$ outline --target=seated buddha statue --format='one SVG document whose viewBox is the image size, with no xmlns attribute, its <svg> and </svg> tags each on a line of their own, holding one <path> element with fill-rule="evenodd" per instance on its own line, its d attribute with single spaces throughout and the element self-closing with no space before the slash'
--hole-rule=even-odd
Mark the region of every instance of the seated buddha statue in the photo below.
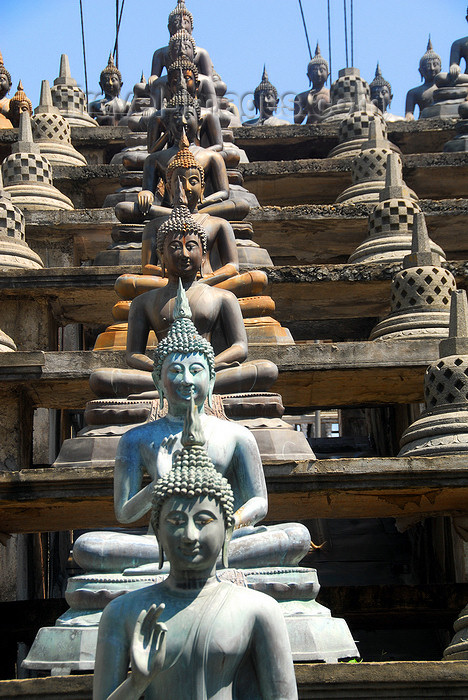
<svg viewBox="0 0 468 700">
<path fill-rule="evenodd" d="M 253 101 L 258 117 L 243 122 L 243 126 L 272 126 L 289 125 L 288 121 L 280 119 L 274 116 L 279 102 L 277 90 L 275 86 L 269 81 L 265 66 L 264 65 L 262 79 L 259 85 L 255 88 Z"/>
<path fill-rule="evenodd" d="M 208 213 L 235 221 L 244 219 L 250 208 L 249 199 L 253 196 L 244 189 L 239 187 L 234 191 L 229 185 L 225 159 L 218 151 L 211 147 L 206 148 L 199 145 L 202 135 L 200 131 L 201 112 L 198 104 L 187 91 L 181 91 L 172 98 L 161 117 L 164 127 L 156 125 L 156 131 L 150 133 L 149 140 L 153 141 L 159 129 L 168 128 L 151 148 L 157 149 L 144 158 L 143 175 L 143 189 L 137 196 L 138 208 L 131 202 L 120 202 L 116 207 L 115 212 L 118 219 L 125 223 L 142 223 L 151 216 L 151 206 L 156 198 L 164 205 L 164 199 L 158 193 L 159 180 L 165 181 L 167 167 L 170 161 L 177 153 L 180 141 L 185 132 L 190 150 L 203 167 L 205 174 L 205 197 L 203 201 L 203 209 Z M 124 159 L 124 165 L 128 166 Z"/>
<path fill-rule="evenodd" d="M 314 57 L 309 62 L 307 70 L 307 76 L 312 87 L 308 90 L 296 95 L 294 102 L 294 124 L 302 124 L 306 118 L 306 123 L 315 123 L 320 121 L 322 114 L 330 104 L 330 90 L 324 87 L 329 75 L 329 68 L 328 63 L 321 54 L 319 44 L 317 43 Z"/>
<path fill-rule="evenodd" d="M 12 128 L 11 122 L 9 119 L 9 103 L 10 101 L 7 96 L 11 88 L 12 84 L 11 75 L 4 66 L 2 54 L 0 52 L 0 128 Z"/>
<path fill-rule="evenodd" d="M 114 126 L 118 124 L 120 120 L 128 111 L 130 104 L 119 97 L 123 83 L 121 74 L 115 64 L 111 53 L 106 68 L 101 72 L 99 84 L 104 95 L 103 98 L 91 102 L 89 109 L 90 115 L 102 126 Z"/>
<path fill-rule="evenodd" d="M 441 72 L 441 61 L 440 57 L 433 49 L 431 40 L 429 37 L 426 53 L 421 57 L 419 65 L 419 70 L 422 80 L 424 81 L 422 85 L 415 87 L 408 91 L 406 98 L 405 119 L 410 121 L 415 119 L 414 113 L 417 105 L 421 113 L 423 109 L 433 104 L 434 93 L 437 88 L 435 77 Z"/>
<path fill-rule="evenodd" d="M 444 86 L 467 86 L 468 82 L 468 37 L 463 37 L 453 42 L 450 53 L 449 70 L 447 73 L 441 71 L 436 78 L 436 83 L 439 87 Z M 465 72 L 462 73 L 460 64 L 463 59 L 465 62 Z M 467 8 L 466 19 L 468 23 L 468 10 Z"/>
<path fill-rule="evenodd" d="M 162 581 L 123 595 L 109 603 L 102 615 L 99 627 L 92 696 L 96 700 L 134 699 L 139 697 L 184 700 L 239 700 L 248 697 L 254 700 L 297 700 L 297 691 L 288 632 L 280 605 L 265 593 L 220 580 L 216 573 L 217 562 L 222 553 L 225 565 L 233 528 L 243 520 L 243 513 L 236 506 L 236 492 L 230 485 L 226 458 L 219 460 L 221 450 L 215 455 L 201 432 L 196 432 L 187 425 L 180 439 L 182 449 L 173 459 L 172 468 L 153 481 L 144 499 L 151 510 L 151 524 L 159 544 L 160 562 L 167 558 L 170 568 L 169 575 Z M 153 427 L 152 434 L 134 436 L 133 440 L 160 438 L 162 434 Z M 205 367 L 205 356 L 193 354 L 193 366 Z M 241 441 L 233 434 L 228 437 L 229 442 Z"/>
<path fill-rule="evenodd" d="M 171 44 L 156 50 L 153 55 L 151 70 L 151 75 L 148 82 L 151 90 L 153 90 L 153 85 L 161 78 L 164 68 L 168 69 L 175 60 L 183 55 L 195 62 L 200 76 L 205 76 L 212 81 L 212 62 L 208 52 L 204 49 L 196 45 L 192 36 L 193 28 L 193 14 L 185 7 L 185 0 L 177 0 L 177 7 L 170 12 L 168 19 L 168 28 L 171 39 L 177 35 L 177 39 Z M 158 87 L 156 86 L 153 94 L 157 97 Z M 187 38 L 186 34 L 190 35 L 191 39 Z"/>
<path fill-rule="evenodd" d="M 389 110 L 393 97 L 391 84 L 383 77 L 379 63 L 377 63 L 374 80 L 369 84 L 371 101 L 375 106 L 379 108 L 386 122 L 391 122 L 403 120 L 403 117 L 392 114 Z"/>
<path fill-rule="evenodd" d="M 197 267 L 201 261 L 201 245 L 203 234 L 182 210 L 176 215 L 179 221 L 171 234 L 172 223 L 164 237 L 164 248 L 171 251 L 169 284 L 165 289 L 151 291 L 137 298 L 138 304 L 130 322 L 141 339 L 151 323 L 161 332 L 163 325 L 169 325 L 154 352 L 154 361 L 143 354 L 135 341 L 131 343 L 128 354 L 134 363 L 148 371 L 142 372 L 153 381 L 161 401 L 167 399 L 168 411 L 167 416 L 128 430 L 120 440 L 115 461 L 114 484 L 114 500 L 117 519 L 126 524 L 135 522 L 150 511 L 152 486 L 143 486 L 144 475 L 148 474 L 153 483 L 170 470 L 173 456 L 180 450 L 184 418 L 193 400 L 206 440 L 206 449 L 217 470 L 227 477 L 234 489 L 236 530 L 229 546 L 230 565 L 250 568 L 260 566 L 290 565 L 299 562 L 308 551 L 310 539 L 307 529 L 299 524 L 252 527 L 265 517 L 268 508 L 267 493 L 260 455 L 255 439 L 249 430 L 235 421 L 226 421 L 204 414 L 205 399 L 210 403 L 222 371 L 245 353 L 241 336 L 241 323 L 239 318 L 236 342 L 217 355 L 209 340 L 212 324 L 211 317 L 217 304 L 221 319 L 235 324 L 235 307 L 221 290 L 197 283 L 190 283 L 189 269 Z M 157 543 L 151 528 L 147 536 L 110 532 L 90 533 L 79 537 L 74 548 L 74 557 L 79 566 L 88 571 L 122 571 L 127 568 L 159 561 Z M 185 217 L 188 228 L 181 234 L 180 217 Z M 180 271 L 180 283 L 175 274 L 176 268 Z M 176 299 L 174 289 L 177 280 L 178 286 Z"/>
<path fill-rule="evenodd" d="M 152 330 L 159 341 L 167 334 L 172 318 L 179 279 L 183 283 L 191 306 L 194 322 L 200 333 L 213 342 L 216 352 L 216 393 L 227 393 L 268 390 L 276 380 L 278 371 L 276 365 L 266 360 L 247 361 L 247 336 L 239 302 L 230 290 L 210 286 L 210 274 L 198 281 L 198 276 L 203 266 L 208 247 L 206 230 L 192 216 L 188 208 L 184 190 L 179 178 L 176 193 L 176 200 L 170 217 L 160 225 L 157 234 L 157 248 L 164 276 L 160 284 L 133 299 L 128 317 L 127 348 L 126 359 L 133 370 L 115 370 L 108 368 L 97 370 L 90 375 L 90 386 L 98 397 L 126 397 L 132 394 L 140 394 L 154 389 L 150 373 L 153 368 L 153 361 L 145 354 L 149 334 Z M 221 275 L 226 277 L 230 272 L 232 263 L 228 263 Z"/>
</svg>

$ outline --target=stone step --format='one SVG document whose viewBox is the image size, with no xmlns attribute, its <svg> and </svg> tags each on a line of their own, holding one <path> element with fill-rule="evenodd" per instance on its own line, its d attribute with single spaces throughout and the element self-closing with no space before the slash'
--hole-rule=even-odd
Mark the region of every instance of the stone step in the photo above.
<svg viewBox="0 0 468 700">
<path fill-rule="evenodd" d="M 346 263 L 349 256 L 366 237 L 367 229 L 367 218 L 373 205 L 340 205 L 298 205 L 290 207 L 273 207 L 255 208 L 251 210 L 248 219 L 254 225 L 254 240 L 269 251 L 276 265 L 291 264 Z M 94 260 L 95 256 L 110 245 L 112 227 L 118 223 L 112 208 L 104 209 L 77 209 L 73 211 L 54 211 L 26 212 L 26 237 L 29 244 L 42 258 L 47 267 L 62 266 L 66 267 Z M 465 234 L 468 224 L 468 199 L 435 200 L 421 200 L 420 204 L 426 216 L 429 234 L 444 250 L 449 259 L 468 259 L 468 244 Z"/>
<path fill-rule="evenodd" d="M 468 494 L 468 478 L 465 456 L 458 455 L 441 458 L 346 458 L 288 463 L 277 465 L 263 464 L 269 495 L 269 510 L 265 522 L 306 521 L 315 518 L 337 519 L 348 518 L 426 517 L 465 513 Z M 108 466 L 39 468 L 0 472 L 0 532 L 9 533 L 42 532 L 115 527 L 119 525 L 115 517 L 113 501 L 113 462 Z M 133 526 L 143 525 L 147 522 L 143 519 Z"/>
</svg>

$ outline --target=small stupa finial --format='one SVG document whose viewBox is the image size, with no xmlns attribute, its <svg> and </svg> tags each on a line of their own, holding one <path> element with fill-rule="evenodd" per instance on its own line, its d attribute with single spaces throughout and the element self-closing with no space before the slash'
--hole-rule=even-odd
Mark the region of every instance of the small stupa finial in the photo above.
<svg viewBox="0 0 468 700">
<path fill-rule="evenodd" d="M 59 75 L 54 81 L 54 86 L 63 85 L 73 87 L 77 87 L 76 79 L 72 78 L 70 68 L 68 54 L 61 54 Z"/>
<path fill-rule="evenodd" d="M 441 341 L 439 345 L 439 355 L 441 358 L 453 355 L 468 355 L 468 304 L 465 290 L 455 290 L 451 296 L 449 330 L 449 336 Z"/>
<path fill-rule="evenodd" d="M 396 153 L 392 153 L 387 156 L 386 179 L 385 188 L 396 187 L 400 186 L 403 184 L 401 168 L 401 161 Z"/>
<path fill-rule="evenodd" d="M 41 88 L 40 101 L 38 107 L 34 110 L 34 114 L 50 113 L 59 114 L 58 110 L 53 104 L 51 91 L 49 81 L 44 79 L 41 83 Z"/>
<path fill-rule="evenodd" d="M 40 154 L 40 149 L 39 145 L 34 143 L 32 131 L 31 117 L 29 111 L 24 111 L 20 113 L 19 124 L 19 128 L 18 141 L 12 145 L 12 153 L 31 153 Z"/>
<path fill-rule="evenodd" d="M 435 252 L 432 252 L 431 241 L 428 233 L 425 216 L 422 212 L 417 212 L 414 216 L 413 225 L 411 253 L 403 258 L 403 268 L 408 269 L 412 267 L 441 266 L 441 255 Z"/>
</svg>

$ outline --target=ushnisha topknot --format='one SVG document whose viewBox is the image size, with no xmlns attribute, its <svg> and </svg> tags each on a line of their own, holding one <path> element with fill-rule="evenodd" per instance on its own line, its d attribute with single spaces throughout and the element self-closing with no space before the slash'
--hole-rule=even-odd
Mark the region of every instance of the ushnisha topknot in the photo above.
<svg viewBox="0 0 468 700">
<path fill-rule="evenodd" d="M 433 49 L 431 38 L 429 37 L 428 43 L 427 45 L 427 49 L 425 53 L 421 58 L 419 63 L 419 67 L 420 73 L 424 65 L 428 60 L 437 59 L 441 63 L 441 58 Z"/>
<path fill-rule="evenodd" d="M 119 81 L 122 85 L 122 77 L 121 73 L 115 64 L 112 54 L 110 54 L 109 57 L 107 66 L 101 71 L 100 78 L 100 85 L 102 82 L 104 77 L 108 74 L 116 74 L 119 79 Z"/>
<path fill-rule="evenodd" d="M 204 174 L 204 168 L 195 158 L 189 148 L 188 140 L 186 138 L 184 133 L 184 135 L 179 143 L 179 149 L 177 153 L 170 161 L 167 167 L 166 174 L 166 185 L 171 182 L 173 172 L 179 168 L 190 169 L 194 169 L 199 170 L 202 188 L 204 188 L 205 181 Z"/>
<path fill-rule="evenodd" d="M 154 352 L 154 369 L 152 375 L 156 386 L 158 386 L 161 378 L 161 370 L 165 358 L 173 353 L 182 355 L 201 354 L 207 359 L 211 379 L 215 379 L 215 357 L 213 348 L 209 341 L 202 337 L 198 332 L 191 319 L 192 315 L 185 291 L 180 279 L 174 312 L 174 320 L 166 336 L 158 344 Z"/>
<path fill-rule="evenodd" d="M 308 69 L 317 64 L 320 64 L 325 66 L 327 70 L 327 72 L 329 71 L 329 67 L 328 63 L 324 57 L 322 55 L 320 50 L 319 43 L 317 42 L 314 56 L 310 61 L 308 65 Z"/>
<path fill-rule="evenodd" d="M 206 254 L 208 241 L 206 231 L 203 226 L 197 223 L 193 217 L 188 207 L 186 195 L 181 183 L 180 178 L 177 178 L 177 182 L 175 187 L 173 207 L 170 218 L 165 221 L 159 228 L 157 235 L 156 245 L 159 256 L 163 260 L 164 245 L 165 240 L 168 236 L 193 234 L 200 238 L 203 253 Z"/>
<path fill-rule="evenodd" d="M 168 28 L 170 28 L 173 18 L 179 15 L 186 15 L 190 19 L 192 31 L 194 25 L 193 16 L 191 12 L 187 8 L 185 4 L 185 0 L 178 0 L 177 5 L 175 9 L 171 11 L 168 17 Z"/>
<path fill-rule="evenodd" d="M 379 63 L 377 63 L 374 80 L 369 85 L 371 91 L 373 87 L 378 87 L 387 86 L 391 94 L 392 90 L 391 85 L 388 81 L 384 79 Z"/>
<path fill-rule="evenodd" d="M 181 439 L 183 449 L 175 453 L 171 469 L 165 477 L 158 479 L 153 492 L 153 503 L 151 521 L 154 532 L 158 532 L 161 510 L 164 502 L 173 496 L 189 498 L 207 497 L 212 499 L 219 505 L 222 512 L 227 530 L 234 526 L 234 497 L 232 489 L 228 481 L 215 468 L 207 453 L 205 446 L 205 438 L 198 413 L 192 396 L 184 423 L 184 428 Z"/>
<path fill-rule="evenodd" d="M 276 100 L 279 97 L 276 88 L 269 80 L 265 65 L 263 71 L 262 79 L 259 85 L 255 88 L 254 95 L 254 104 L 258 112 L 260 108 L 260 96 L 262 93 L 273 92 Z"/>
</svg>

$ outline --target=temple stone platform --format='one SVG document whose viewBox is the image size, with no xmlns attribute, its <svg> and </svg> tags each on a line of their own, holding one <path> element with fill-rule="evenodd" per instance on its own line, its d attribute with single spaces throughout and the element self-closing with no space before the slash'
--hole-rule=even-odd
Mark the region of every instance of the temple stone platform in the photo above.
<svg viewBox="0 0 468 700">
<path fill-rule="evenodd" d="M 358 512 L 361 518 L 414 517 L 420 518 L 465 513 L 468 494 L 468 474 L 464 455 L 458 455 L 442 458 L 372 458 L 320 460 L 313 462 L 292 462 L 274 465 L 264 464 L 269 497 L 269 510 L 264 523 L 317 518 L 354 518 Z M 91 529 L 117 527 L 113 502 L 113 465 L 96 467 L 66 467 L 24 469 L 20 471 L 0 472 L 0 531 L 7 533 L 49 532 L 70 529 Z M 146 525 L 142 519 L 134 527 Z"/>
<path fill-rule="evenodd" d="M 319 204 L 303 204 L 287 207 L 266 206 L 251 209 L 247 220 L 253 224 L 255 241 L 262 247 L 269 250 L 276 265 L 294 264 L 345 263 L 350 255 L 367 236 L 367 219 L 373 207 L 365 204 L 352 205 L 342 204 L 325 205 Z M 105 251 L 112 242 L 111 235 L 112 227 L 118 223 L 112 208 L 102 209 L 77 209 L 73 211 L 25 212 L 27 241 L 37 253 L 47 260 L 49 267 L 67 267 L 93 261 L 98 253 Z M 419 204 L 425 216 L 430 236 L 444 249 L 448 259 L 468 259 L 468 244 L 465 234 L 468 224 L 468 199 L 446 199 L 442 200 L 420 200 Z"/>
<path fill-rule="evenodd" d="M 463 661 L 441 662 L 423 662 L 360 663 L 354 664 L 295 664 L 299 700 L 375 700 L 376 698 L 417 700 L 455 698 L 466 700 L 468 696 L 468 665 Z M 0 698 L 22 698 L 22 700 L 61 700 L 65 698 L 73 700 L 92 700 L 92 675 L 85 675 L 6 681 L 0 681 Z"/>
</svg>

